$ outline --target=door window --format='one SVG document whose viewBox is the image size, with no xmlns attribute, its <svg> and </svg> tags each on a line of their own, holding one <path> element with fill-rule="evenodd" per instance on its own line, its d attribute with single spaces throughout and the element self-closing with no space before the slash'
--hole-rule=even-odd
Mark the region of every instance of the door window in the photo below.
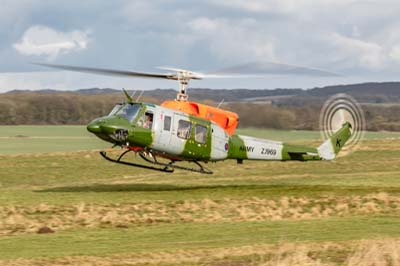
<svg viewBox="0 0 400 266">
<path fill-rule="evenodd" d="M 206 127 L 202 125 L 196 125 L 195 128 L 195 141 L 199 143 L 205 144 L 206 143 L 207 135 L 207 127 Z"/>
<path fill-rule="evenodd" d="M 190 137 L 191 129 L 191 122 L 184 120 L 179 120 L 178 125 L 177 136 L 180 138 L 184 139 L 188 139 Z"/>
<path fill-rule="evenodd" d="M 164 125 L 163 127 L 164 131 L 170 131 L 171 125 L 171 117 L 169 116 L 165 116 L 164 119 Z"/>
</svg>

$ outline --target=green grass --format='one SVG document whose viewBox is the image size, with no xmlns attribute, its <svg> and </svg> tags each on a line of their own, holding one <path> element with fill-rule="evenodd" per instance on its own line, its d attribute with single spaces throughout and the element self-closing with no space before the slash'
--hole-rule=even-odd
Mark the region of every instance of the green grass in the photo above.
<svg viewBox="0 0 400 266">
<path fill-rule="evenodd" d="M 216 248 L 260 244 L 275 244 L 281 242 L 340 241 L 382 237 L 399 237 L 400 233 L 398 229 L 400 225 L 399 217 L 353 217 L 348 219 L 338 218 L 320 220 L 300 221 L 252 222 L 230 223 L 219 223 L 183 224 L 148 226 L 137 227 L 129 229 L 112 229 L 73 231 L 66 231 L 61 233 L 48 235 L 27 235 L 0 238 L 0 258 L 6 259 L 67 256 L 108 254 L 132 252 L 152 252 L 182 250 L 192 250 L 204 248 Z"/>
<path fill-rule="evenodd" d="M 0 204 L 36 204 L 42 202 L 61 204 L 84 201 L 91 202 L 119 202 L 149 200 L 177 200 L 210 198 L 219 199 L 226 197 L 237 198 L 257 197 L 306 196 L 319 196 L 331 193 L 340 195 L 353 194 L 364 194 L 382 191 L 396 193 L 400 192 L 400 156 L 400 151 L 372 151 L 359 151 L 331 162 L 327 161 L 301 162 L 277 162 L 245 161 L 243 165 L 237 165 L 233 160 L 209 165 L 216 174 L 209 176 L 179 170 L 172 174 L 167 174 L 113 164 L 104 160 L 97 152 L 54 155 L 19 156 L 15 157 L 6 156 L 0 157 Z"/>
<path fill-rule="evenodd" d="M 155 203 L 167 206 L 182 204 L 186 201 L 199 202 L 206 200 L 236 200 L 246 202 L 256 199 L 273 200 L 278 202 L 284 197 L 324 200 L 328 195 L 340 201 L 346 198 L 376 194 L 381 192 L 395 198 L 400 197 L 400 133 L 369 133 L 367 140 L 361 145 L 363 149 L 332 161 L 294 162 L 275 162 L 245 161 L 242 166 L 230 161 L 206 165 L 214 171 L 215 175 L 204 175 L 182 171 L 168 174 L 113 164 L 103 159 L 94 151 L 66 152 L 71 151 L 103 148 L 109 146 L 89 135 L 82 126 L 52 127 L 25 126 L 21 127 L 0 127 L 0 231 L 10 212 L 1 212 L 2 208 L 13 206 L 27 211 L 22 214 L 29 218 L 37 218 L 40 222 L 31 224 L 35 228 L 46 225 L 46 221 L 39 217 L 51 214 L 34 211 L 42 204 L 58 206 L 54 214 L 62 218 L 69 214 L 67 210 L 81 204 L 107 209 L 118 208 L 118 203 L 127 205 L 139 203 L 150 206 Z M 108 224 L 91 228 L 73 224 L 66 229 L 56 229 L 56 234 L 40 235 L 30 232 L 22 232 L 0 237 L 0 264 L 2 259 L 57 257 L 76 255 L 104 256 L 110 254 L 135 254 L 139 252 L 156 252 L 163 251 L 173 253 L 177 250 L 213 249 L 226 247 L 264 244 L 331 241 L 335 242 L 368 239 L 400 238 L 400 225 L 399 212 L 392 208 L 390 213 L 350 214 L 341 217 L 335 216 L 305 220 L 273 220 L 223 222 L 219 220 L 212 222 L 198 222 L 176 221 L 169 223 L 158 223 L 149 225 L 129 224 L 125 230 Z M 238 133 L 288 141 L 316 142 L 320 134 L 316 132 L 299 132 L 245 129 Z M 151 213 L 151 208 L 137 212 Z M 202 209 L 193 212 L 201 215 Z"/>
<path fill-rule="evenodd" d="M 0 204 L 11 204 L 49 202 L 57 204 L 64 204 L 68 202 L 78 202 L 82 200 L 93 202 L 119 202 L 150 199 L 151 200 L 181 200 L 195 198 L 200 199 L 206 197 L 217 199 L 228 197 L 244 198 L 253 196 L 266 197 L 278 197 L 286 195 L 292 195 L 317 196 L 329 193 L 337 193 L 343 195 L 349 193 L 356 193 L 363 194 L 380 191 L 400 192 L 400 165 L 396 162 L 400 161 L 400 151 L 390 153 L 377 151 L 376 152 L 360 151 L 339 159 L 334 162 L 325 161 L 305 162 L 275 162 L 247 161 L 242 165 L 237 165 L 233 160 L 209 165 L 215 172 L 214 176 L 195 174 L 184 171 L 177 171 L 172 174 L 167 174 L 113 164 L 104 160 L 96 153 L 81 153 L 57 155 L 43 155 L 10 157 L 6 156 L 0 157 L 0 166 L 1 170 L 0 181 Z M 232 170 L 236 175 L 231 175 Z"/>
<path fill-rule="evenodd" d="M 15 154 L 38 153 L 67 152 L 81 150 L 103 149 L 112 146 L 100 140 L 86 130 L 86 126 L 45 126 L 0 126 L 0 154 Z M 247 135 L 274 140 L 290 142 L 295 142 L 320 141 L 321 137 L 319 131 L 307 131 L 258 129 L 246 128 L 248 129 L 238 129 L 237 134 Z M 400 138 L 400 133 L 390 132 L 368 132 L 365 139 Z"/>
<path fill-rule="evenodd" d="M 100 140 L 93 135 L 86 131 L 86 126 L 0 126 L 0 154 L 14 154 L 37 153 L 65 152 L 81 150 L 86 150 L 101 149 L 111 146 Z"/>
<path fill-rule="evenodd" d="M 81 125 L 71 126 L 72 125 L 65 126 L 58 126 L 44 125 L 40 126 L 32 125 L 20 125 L 16 126 L 0 126 L 0 137 L 11 137 L 20 136 L 39 137 L 37 136 L 44 137 L 88 137 L 90 134 L 86 131 L 86 127 Z"/>
</svg>

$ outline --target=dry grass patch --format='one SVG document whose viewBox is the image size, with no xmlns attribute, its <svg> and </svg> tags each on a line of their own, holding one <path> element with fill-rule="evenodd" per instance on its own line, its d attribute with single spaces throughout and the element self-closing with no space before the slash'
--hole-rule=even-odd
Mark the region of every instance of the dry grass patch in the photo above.
<svg viewBox="0 0 400 266">
<path fill-rule="evenodd" d="M 107 204 L 88 204 L 83 203 L 72 205 L 56 205 L 40 204 L 36 206 L 0 206 L 0 235 L 10 235 L 20 233 L 36 232 L 40 227 L 47 226 L 56 231 L 74 228 L 112 227 L 128 227 L 133 225 L 188 222 L 226 222 L 275 220 L 292 219 L 296 220 L 322 218 L 333 216 L 342 216 L 387 213 L 393 214 L 400 213 L 400 196 L 392 195 L 385 193 L 379 193 L 362 196 L 348 196 L 344 197 L 330 196 L 318 198 L 296 197 L 282 197 L 274 200 L 254 197 L 246 199 L 231 199 L 227 198 L 219 200 L 204 199 L 200 200 L 184 200 L 172 202 L 160 201 L 147 201 L 135 203 Z"/>
<path fill-rule="evenodd" d="M 19 259 L 11 260 L 0 260 L 1 265 L 13 266 L 32 265 L 36 266 L 43 265 L 95 265 L 102 266 L 125 265 L 238 265 L 285 266 L 335 266 L 339 265 L 350 266 L 396 266 L 400 265 L 400 240 L 387 239 L 385 240 L 369 240 L 334 243 L 336 242 L 313 243 L 283 243 L 275 245 L 257 245 L 237 247 L 193 250 L 180 250 L 173 252 L 155 252 L 151 253 L 123 254 L 110 255 L 98 257 L 94 256 L 71 256 L 60 258 Z"/>
</svg>

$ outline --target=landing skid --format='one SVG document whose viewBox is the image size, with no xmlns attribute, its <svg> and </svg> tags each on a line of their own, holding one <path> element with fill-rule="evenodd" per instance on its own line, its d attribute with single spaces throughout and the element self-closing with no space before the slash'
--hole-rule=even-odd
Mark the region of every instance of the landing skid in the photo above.
<svg viewBox="0 0 400 266">
<path fill-rule="evenodd" d="M 162 168 L 159 168 L 135 163 L 124 161 L 121 160 L 123 156 L 127 154 L 130 150 L 123 152 L 117 159 L 110 158 L 112 157 L 107 156 L 107 154 L 105 151 L 101 151 L 100 154 L 102 157 L 109 161 L 120 164 L 136 167 L 148 169 L 152 170 L 166 172 L 171 173 L 175 170 L 173 169 L 167 169 L 166 167 Z"/>
<path fill-rule="evenodd" d="M 188 161 L 195 163 L 199 168 L 191 168 L 178 165 L 174 164 L 178 161 L 172 160 L 168 163 L 159 162 L 154 154 L 150 152 L 138 151 L 140 157 L 145 161 L 151 164 L 156 165 L 162 167 L 156 167 L 140 164 L 130 162 L 121 160 L 123 157 L 130 152 L 135 152 L 132 150 L 126 150 L 116 159 L 109 157 L 105 151 L 101 151 L 100 154 L 102 157 L 109 161 L 120 164 L 152 170 L 170 173 L 174 172 L 174 169 L 178 169 L 195 172 L 205 174 L 213 174 L 213 172 L 202 165 L 197 161 Z"/>
</svg>

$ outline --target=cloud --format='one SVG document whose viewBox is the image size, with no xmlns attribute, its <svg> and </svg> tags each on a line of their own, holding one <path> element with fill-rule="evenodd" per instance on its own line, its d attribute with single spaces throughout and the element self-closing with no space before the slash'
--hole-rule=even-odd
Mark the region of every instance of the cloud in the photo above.
<svg viewBox="0 0 400 266">
<path fill-rule="evenodd" d="M 352 4 L 353 3 L 358 2 L 358 0 L 321 0 L 317 1 L 313 0 L 249 0 L 233 0 L 229 1 L 223 0 L 208 0 L 209 3 L 217 6 L 221 6 L 226 8 L 235 9 L 243 11 L 247 11 L 253 13 L 269 13 L 286 15 L 293 14 L 298 15 L 302 15 L 303 12 L 308 14 L 312 13 L 317 9 L 321 10 L 322 9 L 335 7 Z"/>
<path fill-rule="evenodd" d="M 204 40 L 208 45 L 209 49 L 213 52 L 214 56 L 221 58 L 224 62 L 244 62 L 258 60 L 275 61 L 275 46 L 273 36 L 267 32 L 260 30 L 254 31 L 253 29 L 258 26 L 255 20 L 246 18 L 244 19 L 234 21 L 227 19 L 219 19 L 221 18 L 212 19 L 205 17 L 198 17 L 188 22 L 187 26 L 190 30 L 191 34 L 199 40 Z"/>
<path fill-rule="evenodd" d="M 212 70 L 251 61 L 272 61 L 320 68 L 349 75 L 358 75 L 367 79 L 371 77 L 397 79 L 400 66 L 400 23 L 398 19 L 400 4 L 394 0 L 255 0 L 208 0 L 204 1 L 160 0 L 148 1 L 144 0 L 100 2 L 93 0 L 83 1 L 71 0 L 63 3 L 34 0 L 5 0 L 0 12 L 0 56 L 5 63 L 0 66 L 0 71 L 7 72 L 17 71 L 21 72 L 40 71 L 26 62 L 37 60 L 28 57 L 40 57 L 37 61 L 55 60 L 60 64 L 65 64 L 146 71 L 154 71 L 153 66 L 166 65 L 202 71 Z M 315 78 L 310 78 L 310 82 L 292 83 L 299 87 L 312 87 Z M 258 80 L 258 87 L 274 87 L 269 80 Z M 213 80 L 210 86 L 229 86 Z M 67 83 L 72 87 L 83 82 L 83 78 L 75 83 Z M 175 83 L 168 83 L 167 87 L 175 87 Z M 133 80 L 131 84 L 138 84 L 139 80 Z M 246 87 L 251 81 L 239 85 Z M 198 85 L 205 86 L 206 79 Z M 22 76 L 11 78 L 19 81 Z M 236 80 L 231 85 L 239 86 Z M 24 87 L 11 84 L 9 87 Z M 43 83 L 36 86 L 48 86 Z M 44 74 L 37 79 L 44 79 Z M 286 86 L 283 81 L 279 86 Z M 97 16 L 104 13 L 108 16 Z"/>
<path fill-rule="evenodd" d="M 13 46 L 20 54 L 30 56 L 46 56 L 48 60 L 53 60 L 61 54 L 66 54 L 86 49 L 89 42 L 88 31 L 84 31 L 76 30 L 68 32 L 64 32 L 58 31 L 49 27 L 39 25 L 35 25 L 26 30 L 18 43 L 15 43 Z"/>
<path fill-rule="evenodd" d="M 391 50 L 389 55 L 391 59 L 393 59 L 395 61 L 400 62 L 400 46 L 398 45 L 396 46 L 394 46 Z"/>
<path fill-rule="evenodd" d="M 333 44 L 341 55 L 342 59 L 346 61 L 351 62 L 355 65 L 368 68 L 373 70 L 382 68 L 385 64 L 387 60 L 387 53 L 382 46 L 376 43 L 361 40 L 341 35 L 337 33 L 334 33 L 329 36 Z"/>
<path fill-rule="evenodd" d="M 39 72 L 22 72 L 0 73 L 0 93 L 12 90 L 38 90 L 42 89 L 65 90 L 74 90 L 82 88 L 113 88 L 118 89 L 125 88 L 132 90 L 153 89 L 155 85 L 161 88 L 171 86 L 177 86 L 176 81 L 170 81 L 147 79 L 124 78 L 103 76 L 97 75 L 92 75 L 84 73 L 80 73 L 64 71 L 41 71 Z"/>
</svg>

